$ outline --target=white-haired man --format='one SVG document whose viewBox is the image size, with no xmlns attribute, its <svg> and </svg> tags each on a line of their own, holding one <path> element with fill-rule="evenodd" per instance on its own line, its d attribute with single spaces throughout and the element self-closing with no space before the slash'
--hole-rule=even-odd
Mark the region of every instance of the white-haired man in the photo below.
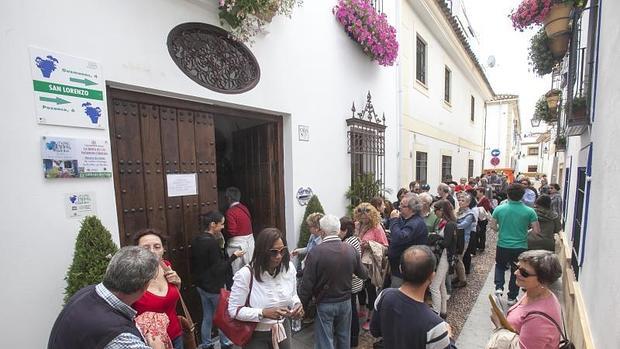
<svg viewBox="0 0 620 349">
<path fill-rule="evenodd" d="M 305 268 L 299 294 L 302 303 L 306 309 L 312 297 L 315 297 L 317 306 L 317 315 L 315 323 L 315 348 L 319 349 L 350 348 L 351 312 L 351 303 L 352 277 L 353 273 L 361 279 L 368 279 L 367 271 L 362 264 L 359 253 L 350 245 L 341 241 L 338 235 L 340 231 L 340 221 L 338 217 L 328 214 L 319 220 L 320 227 L 324 234 L 322 243 L 314 248 L 306 258 Z"/>
</svg>

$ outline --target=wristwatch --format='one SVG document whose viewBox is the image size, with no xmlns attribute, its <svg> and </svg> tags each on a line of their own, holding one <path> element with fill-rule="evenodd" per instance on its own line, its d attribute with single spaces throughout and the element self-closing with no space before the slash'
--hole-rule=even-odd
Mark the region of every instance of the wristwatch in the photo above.
<svg viewBox="0 0 620 349">
<path fill-rule="evenodd" d="M 258 313 L 258 317 L 259 321 L 262 321 L 264 317 L 263 314 L 263 309 L 261 309 L 259 315 Z"/>
</svg>

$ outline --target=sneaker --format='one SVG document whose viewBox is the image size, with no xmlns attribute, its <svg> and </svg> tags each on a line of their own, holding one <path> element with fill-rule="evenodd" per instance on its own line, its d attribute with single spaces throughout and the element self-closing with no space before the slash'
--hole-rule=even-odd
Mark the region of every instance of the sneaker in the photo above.
<svg viewBox="0 0 620 349">
<path fill-rule="evenodd" d="M 495 295 L 499 298 L 503 296 L 503 290 L 501 289 L 496 289 L 494 292 Z"/>
<path fill-rule="evenodd" d="M 364 322 L 364 324 L 362 324 L 361 328 L 366 331 L 369 331 L 369 326 L 370 322 L 369 321 L 365 321 L 367 322 Z"/>
<path fill-rule="evenodd" d="M 461 288 L 466 286 L 467 284 L 467 282 L 465 281 L 459 281 L 455 283 L 452 286 L 455 288 Z"/>
<path fill-rule="evenodd" d="M 512 298 L 508 298 L 507 303 L 508 306 L 511 307 L 515 304 L 517 303 L 517 298 L 511 299 Z"/>
</svg>

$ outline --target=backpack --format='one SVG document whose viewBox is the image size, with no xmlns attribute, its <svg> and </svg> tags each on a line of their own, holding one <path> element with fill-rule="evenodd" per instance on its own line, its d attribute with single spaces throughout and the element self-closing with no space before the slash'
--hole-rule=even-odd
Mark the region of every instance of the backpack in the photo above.
<svg viewBox="0 0 620 349">
<path fill-rule="evenodd" d="M 437 266 L 439 264 L 439 260 L 444 249 L 443 240 L 444 242 L 444 237 L 437 233 L 430 233 L 428 236 L 428 240 L 427 245 L 431 250 L 436 257 L 437 262 Z"/>
</svg>

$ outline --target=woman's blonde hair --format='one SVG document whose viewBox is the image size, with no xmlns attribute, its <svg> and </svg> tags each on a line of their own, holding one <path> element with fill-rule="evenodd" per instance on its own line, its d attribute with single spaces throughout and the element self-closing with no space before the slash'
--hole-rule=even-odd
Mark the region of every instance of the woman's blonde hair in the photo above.
<svg viewBox="0 0 620 349">
<path fill-rule="evenodd" d="M 307 216 L 306 221 L 305 221 L 308 227 L 313 227 L 320 228 L 320 226 L 319 222 L 322 217 L 323 219 L 324 214 L 319 212 L 314 212 Z"/>
<path fill-rule="evenodd" d="M 379 211 L 373 206 L 367 202 L 363 202 L 358 205 L 353 212 L 355 222 L 356 221 L 360 221 L 364 214 L 368 215 L 370 228 L 374 228 L 380 224 L 381 218 Z"/>
</svg>

